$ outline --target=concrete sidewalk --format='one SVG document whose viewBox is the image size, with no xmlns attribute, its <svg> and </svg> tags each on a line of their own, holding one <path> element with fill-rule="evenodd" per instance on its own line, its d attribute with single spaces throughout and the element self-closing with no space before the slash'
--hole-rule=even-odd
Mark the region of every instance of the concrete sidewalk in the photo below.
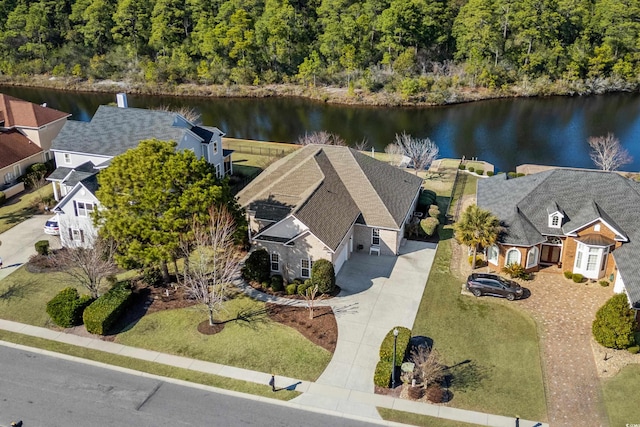
<svg viewBox="0 0 640 427">
<path fill-rule="evenodd" d="M 305 394 L 312 394 L 319 398 L 340 399 L 342 409 L 351 405 L 357 406 L 380 407 L 480 425 L 503 427 L 512 427 L 516 425 L 514 418 L 482 413 L 438 405 L 417 402 L 381 395 L 284 377 L 276 377 L 276 387 L 295 386 L 295 390 Z M 0 329 L 83 347 L 143 360 L 260 384 L 268 385 L 270 374 L 177 356 L 127 346 L 94 338 L 83 337 L 53 330 L 0 319 Z M 347 411 L 316 408 L 301 402 L 297 402 L 298 398 L 288 402 L 272 400 L 274 404 L 286 405 L 296 408 L 329 413 L 347 418 L 363 420 L 382 425 L 398 425 L 381 420 L 378 416 L 374 418 L 355 415 Z M 78 362 L 96 364 L 109 369 L 123 370 L 145 376 L 148 374 L 67 356 L 43 350 L 29 348 L 0 340 L 0 345 L 4 345 L 44 354 L 71 359 Z M 548 425 L 520 419 L 519 427 L 548 427 Z M 243 394 L 244 397 L 261 400 L 271 400 L 256 396 Z M 229 393 L 226 389 L 220 392 Z"/>
</svg>

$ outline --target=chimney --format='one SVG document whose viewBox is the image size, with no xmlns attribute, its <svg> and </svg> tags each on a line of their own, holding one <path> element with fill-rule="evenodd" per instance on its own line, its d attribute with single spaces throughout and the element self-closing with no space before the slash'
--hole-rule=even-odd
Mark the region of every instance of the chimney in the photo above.
<svg viewBox="0 0 640 427">
<path fill-rule="evenodd" d="M 120 108 L 128 108 L 127 96 L 126 93 L 118 93 L 116 94 L 117 106 Z"/>
</svg>

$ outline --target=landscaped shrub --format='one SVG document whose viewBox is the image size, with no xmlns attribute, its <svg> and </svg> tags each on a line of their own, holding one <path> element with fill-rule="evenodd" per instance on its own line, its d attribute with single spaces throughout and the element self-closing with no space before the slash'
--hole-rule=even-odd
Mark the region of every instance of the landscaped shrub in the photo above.
<svg viewBox="0 0 640 427">
<path fill-rule="evenodd" d="M 418 206 L 422 208 L 422 209 L 426 209 L 429 206 L 433 205 L 436 201 L 437 196 L 435 192 L 431 190 L 426 190 L 426 189 L 421 191 L 418 201 Z"/>
<path fill-rule="evenodd" d="M 584 277 L 582 274 L 576 273 L 577 274 L 573 274 L 572 278 L 573 282 L 578 283 L 582 283 L 584 279 Z"/>
<path fill-rule="evenodd" d="M 492 171 L 487 171 L 486 175 L 490 177 L 494 176 L 496 174 Z"/>
<path fill-rule="evenodd" d="M 144 283 L 149 286 L 155 286 L 160 285 L 163 281 L 162 274 L 159 268 L 153 267 L 146 267 L 142 272 L 142 276 L 141 278 Z"/>
<path fill-rule="evenodd" d="M 82 324 L 82 317 L 84 309 L 93 301 L 91 297 L 87 295 L 80 296 L 75 288 L 69 287 L 62 290 L 47 303 L 46 307 L 46 311 L 56 325 L 67 328 Z"/>
<path fill-rule="evenodd" d="M 521 264 L 515 263 L 510 263 L 501 270 L 512 278 L 519 279 L 528 279 L 529 275 Z"/>
<path fill-rule="evenodd" d="M 434 234 L 439 222 L 437 218 L 429 217 L 425 218 L 420 221 L 420 226 L 423 231 L 426 235 L 430 237 Z"/>
<path fill-rule="evenodd" d="M 476 268 L 484 266 L 484 261 L 481 255 L 476 255 L 476 260 L 475 264 Z M 468 257 L 469 265 L 473 265 L 473 255 L 471 255 Z"/>
<path fill-rule="evenodd" d="M 440 214 L 440 211 L 438 206 L 436 205 L 431 205 L 429 208 L 428 212 L 429 216 L 435 218 L 439 218 Z"/>
<path fill-rule="evenodd" d="M 481 175 L 485 174 L 484 173 L 484 170 L 482 169 L 476 169 L 476 174 Z"/>
<path fill-rule="evenodd" d="M 610 283 L 608 281 L 604 280 L 600 280 L 599 283 L 602 287 L 608 287 Z"/>
<path fill-rule="evenodd" d="M 597 311 L 595 319 L 592 324 L 592 332 L 595 340 L 603 346 L 610 348 L 622 349 L 627 348 L 635 344 L 634 332 L 635 328 L 635 311 L 629 307 L 628 300 L 625 293 L 621 293 L 613 296 Z"/>
<path fill-rule="evenodd" d="M 5 203 L 6 199 L 6 196 L 4 192 L 0 191 L 0 206 L 1 206 Z"/>
<path fill-rule="evenodd" d="M 126 308 L 132 296 L 129 282 L 119 282 L 108 291 L 97 299 L 84 310 L 83 318 L 87 331 L 94 334 L 104 335 L 115 323 Z"/>
<path fill-rule="evenodd" d="M 48 255 L 49 253 L 49 242 L 46 240 L 40 240 L 35 243 L 35 248 L 36 252 L 40 255 Z"/>
<path fill-rule="evenodd" d="M 246 280 L 260 282 L 268 281 L 270 274 L 270 257 L 268 252 L 264 249 L 258 249 L 251 253 L 245 262 L 245 264 L 242 269 L 242 273 Z"/>
<path fill-rule="evenodd" d="M 573 272 L 569 271 L 564 271 L 564 277 L 571 280 L 573 277 Z"/>
<path fill-rule="evenodd" d="M 398 328 L 398 333 L 396 349 L 396 366 L 401 366 L 406 354 L 411 336 L 411 330 L 404 327 L 398 326 L 390 330 L 385 337 L 380 347 L 380 359 L 385 360 L 392 361 L 393 357 L 393 349 L 394 339 L 393 330 Z"/>
<path fill-rule="evenodd" d="M 270 287 L 270 282 L 265 281 L 261 283 L 261 288 L 264 290 L 268 290 Z"/>
<path fill-rule="evenodd" d="M 635 346 L 628 347 L 627 350 L 629 353 L 634 354 L 638 354 L 640 351 L 640 346 L 638 345 L 633 345 Z"/>
<path fill-rule="evenodd" d="M 271 289 L 275 292 L 279 292 L 283 290 L 284 288 L 283 281 L 283 277 L 280 275 L 275 275 L 271 277 Z"/>
<path fill-rule="evenodd" d="M 388 388 L 390 385 L 392 374 L 392 360 L 379 360 L 376 366 L 374 374 L 374 384 L 379 387 Z"/>
<path fill-rule="evenodd" d="M 516 172 L 515 172 L 512 171 L 507 173 L 508 178 L 516 178 L 517 176 Z"/>
<path fill-rule="evenodd" d="M 435 384 L 428 387 L 426 392 L 428 400 L 433 403 L 443 403 L 445 400 L 446 392 L 439 384 Z"/>
<path fill-rule="evenodd" d="M 307 289 L 308 289 L 314 286 L 311 281 L 312 280 L 308 280 L 303 283 L 297 286 L 297 294 L 303 296 L 306 294 Z"/>
<path fill-rule="evenodd" d="M 475 170 L 476 169 L 472 166 L 471 166 L 466 169 L 470 172 L 474 172 Z"/>
<path fill-rule="evenodd" d="M 517 172 L 516 177 L 523 177 L 527 175 L 524 173 L 518 173 Z"/>
<path fill-rule="evenodd" d="M 289 284 L 285 287 L 285 291 L 287 295 L 292 295 L 296 294 L 296 291 L 298 286 L 299 285 L 294 282 L 294 283 Z"/>
<path fill-rule="evenodd" d="M 318 286 L 318 291 L 323 294 L 331 294 L 335 289 L 335 272 L 333 264 L 328 260 L 324 259 L 320 259 L 313 262 L 311 273 L 311 283 Z"/>
<path fill-rule="evenodd" d="M 467 169 L 466 168 L 466 165 L 464 164 L 459 164 L 458 167 L 458 169 L 463 170 Z"/>
</svg>

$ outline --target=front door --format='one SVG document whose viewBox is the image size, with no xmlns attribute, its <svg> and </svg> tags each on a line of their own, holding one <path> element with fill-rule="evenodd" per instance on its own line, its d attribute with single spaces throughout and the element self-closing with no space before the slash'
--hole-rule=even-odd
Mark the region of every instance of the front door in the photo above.
<svg viewBox="0 0 640 427">
<path fill-rule="evenodd" d="M 540 262 L 546 264 L 556 264 L 560 262 L 561 246 L 552 246 L 543 244 L 541 252 Z"/>
</svg>

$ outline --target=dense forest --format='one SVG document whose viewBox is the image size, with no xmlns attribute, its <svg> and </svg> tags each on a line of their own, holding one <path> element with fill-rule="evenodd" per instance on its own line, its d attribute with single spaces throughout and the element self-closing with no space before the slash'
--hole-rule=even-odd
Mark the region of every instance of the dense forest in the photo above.
<svg viewBox="0 0 640 427">
<path fill-rule="evenodd" d="M 565 93 L 588 93 L 636 88 L 640 71 L 640 0 L 226 0 L 0 0 L 0 73 L 10 76 L 50 75 L 94 79 L 124 79 L 135 82 L 263 85 L 274 83 L 294 83 L 308 85 L 335 85 L 366 92 L 387 92 L 438 103 L 455 101 L 456 93 L 475 88 L 524 94 Z"/>
</svg>

